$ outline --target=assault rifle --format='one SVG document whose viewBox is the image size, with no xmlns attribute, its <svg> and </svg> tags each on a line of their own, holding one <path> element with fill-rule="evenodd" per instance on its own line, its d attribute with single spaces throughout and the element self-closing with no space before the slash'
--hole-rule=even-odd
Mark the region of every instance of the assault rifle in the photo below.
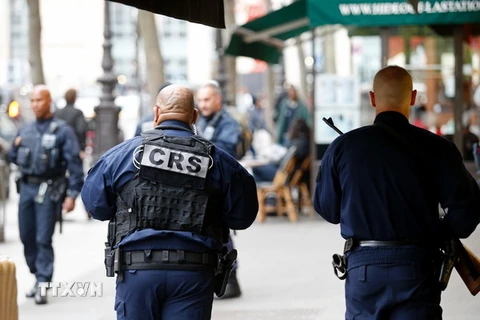
<svg viewBox="0 0 480 320">
<path fill-rule="evenodd" d="M 447 286 L 453 266 L 462 279 L 469 291 L 474 297 L 480 290 L 480 259 L 474 254 L 456 238 L 455 238 L 441 246 L 440 250 L 442 257 L 442 263 L 439 272 L 439 285 L 443 291 Z M 335 125 L 332 119 L 323 117 L 323 121 L 340 135 L 344 134 Z M 403 140 L 397 139 L 405 144 Z"/>
</svg>

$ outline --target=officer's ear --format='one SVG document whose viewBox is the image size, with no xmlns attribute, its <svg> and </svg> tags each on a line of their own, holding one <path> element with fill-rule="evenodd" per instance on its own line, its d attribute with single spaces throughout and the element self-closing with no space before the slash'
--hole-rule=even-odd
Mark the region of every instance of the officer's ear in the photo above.
<svg viewBox="0 0 480 320">
<path fill-rule="evenodd" d="M 193 113 L 192 125 L 193 124 L 195 124 L 198 118 L 199 112 L 196 108 L 194 108 Z"/>
<path fill-rule="evenodd" d="M 159 111 L 158 113 L 159 108 L 160 107 L 156 106 L 153 108 L 154 114 L 154 126 L 158 126 L 159 124 L 159 116 L 160 118 Z"/>
<path fill-rule="evenodd" d="M 369 92 L 370 102 L 371 106 L 374 108 L 376 107 L 375 96 L 373 91 L 371 91 Z"/>
<path fill-rule="evenodd" d="M 413 90 L 411 93 L 410 104 L 410 106 L 414 106 L 416 101 L 417 94 L 417 90 Z"/>
</svg>

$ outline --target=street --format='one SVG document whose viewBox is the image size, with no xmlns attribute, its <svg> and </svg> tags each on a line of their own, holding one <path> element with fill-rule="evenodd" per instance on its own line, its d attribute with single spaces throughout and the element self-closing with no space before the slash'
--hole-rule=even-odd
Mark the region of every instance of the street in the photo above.
<svg viewBox="0 0 480 320">
<path fill-rule="evenodd" d="M 239 265 L 238 276 L 243 293 L 240 298 L 229 300 L 215 300 L 212 319 L 219 320 L 281 319 L 314 320 L 344 319 L 343 281 L 338 280 L 333 273 L 330 260 L 332 253 L 342 251 L 343 243 L 340 237 L 338 226 L 330 225 L 319 218 L 302 216 L 297 224 L 289 223 L 286 217 L 268 217 L 264 224 L 255 223 L 250 229 L 238 232 L 234 239 L 239 252 Z M 38 320 L 83 319 L 98 320 L 115 319 L 115 313 L 113 309 L 115 292 L 114 278 L 106 278 L 103 263 L 103 243 L 105 242 L 107 222 L 88 221 L 81 201 L 78 199 L 75 211 L 65 216 L 62 235 L 57 230 L 54 236 L 55 260 L 54 282 L 102 282 L 103 297 L 51 297 L 52 290 L 49 291 L 49 304 L 40 306 L 35 305 L 33 300 L 25 298 L 25 293 L 34 284 L 34 279 L 27 269 L 23 254 L 23 248 L 18 235 L 17 210 L 18 196 L 13 193 L 7 205 L 6 243 L 0 244 L 0 255 L 6 255 L 13 259 L 17 266 L 18 300 L 20 320 Z M 472 297 L 457 274 L 453 273 L 448 290 L 443 295 L 444 319 L 472 320 L 477 319 L 480 312 L 479 297 Z M 478 229 L 471 238 L 464 242 L 476 255 L 480 254 L 480 233 Z"/>
</svg>

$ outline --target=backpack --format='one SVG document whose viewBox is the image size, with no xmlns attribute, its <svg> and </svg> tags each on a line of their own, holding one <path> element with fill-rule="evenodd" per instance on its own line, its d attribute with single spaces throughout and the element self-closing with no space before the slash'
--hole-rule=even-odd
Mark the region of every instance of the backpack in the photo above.
<svg viewBox="0 0 480 320">
<path fill-rule="evenodd" d="M 248 128 L 248 113 L 239 112 L 236 108 L 232 107 L 227 107 L 229 113 L 232 117 L 238 124 L 240 129 L 238 140 L 236 147 L 236 159 L 239 160 L 243 158 L 247 153 L 250 149 L 252 144 L 253 139 L 253 135 L 252 131 Z"/>
<path fill-rule="evenodd" d="M 237 160 L 239 160 L 243 158 L 247 153 L 250 149 L 252 144 L 253 139 L 253 135 L 251 131 L 249 130 L 248 126 L 240 122 L 239 124 L 240 128 L 239 138 L 237 143 L 236 150 L 236 156 Z"/>
</svg>

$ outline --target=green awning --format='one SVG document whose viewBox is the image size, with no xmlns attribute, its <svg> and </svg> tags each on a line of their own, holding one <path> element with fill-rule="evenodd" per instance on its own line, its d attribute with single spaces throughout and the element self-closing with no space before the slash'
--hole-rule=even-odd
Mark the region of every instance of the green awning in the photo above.
<svg viewBox="0 0 480 320">
<path fill-rule="evenodd" d="M 272 12 L 237 28 L 232 37 L 229 45 L 226 50 L 226 54 L 251 57 L 271 63 L 277 63 L 285 40 L 299 35 L 312 28 L 325 25 L 338 24 L 349 26 L 389 27 L 407 25 L 445 25 L 479 23 L 480 19 L 480 0 L 411 1 L 401 0 L 394 1 L 384 0 L 299 0 L 277 11 Z"/>
<path fill-rule="evenodd" d="M 261 60 L 272 63 L 277 63 L 281 55 L 285 40 L 299 35 L 311 28 L 307 10 L 307 1 L 296 1 L 290 5 L 277 10 L 237 28 L 232 35 L 230 43 L 225 52 L 227 54 L 235 56 L 245 56 Z"/>
</svg>

